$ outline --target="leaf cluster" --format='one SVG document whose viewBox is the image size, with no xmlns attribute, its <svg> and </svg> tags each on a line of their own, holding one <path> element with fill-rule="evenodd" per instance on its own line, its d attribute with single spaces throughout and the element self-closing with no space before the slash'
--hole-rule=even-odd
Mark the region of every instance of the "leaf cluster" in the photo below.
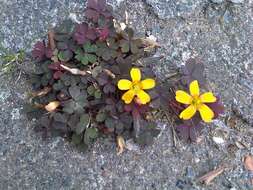
<svg viewBox="0 0 253 190">
<path fill-rule="evenodd" d="M 83 149 L 93 142 L 97 137 L 107 135 L 115 136 L 121 135 L 126 138 L 135 137 L 136 141 L 145 144 L 152 142 L 152 138 L 157 135 L 155 127 L 154 123 L 145 131 L 145 126 L 140 126 L 139 120 L 145 125 L 150 126 L 150 122 L 144 120 L 146 112 L 140 105 L 135 109 L 126 110 L 123 101 L 121 100 L 122 92 L 117 89 L 117 83 L 119 79 L 129 77 L 130 70 L 136 63 L 138 59 L 148 55 L 144 51 L 146 46 L 141 40 L 134 37 L 133 30 L 128 27 L 119 31 L 113 24 L 113 17 L 104 0 L 89 0 L 87 5 L 86 16 L 92 22 L 77 24 L 73 23 L 68 19 L 61 24 L 48 32 L 48 39 L 36 43 L 32 52 L 36 69 L 34 73 L 29 77 L 34 89 L 37 93 L 31 98 L 32 106 L 28 106 L 27 112 L 34 114 L 36 109 L 39 113 L 38 116 L 39 122 L 37 130 L 41 132 L 46 136 L 53 135 L 59 135 L 65 137 Z M 53 101 L 58 103 L 49 113 L 45 108 L 48 104 Z M 140 136 L 142 140 L 138 140 L 138 135 L 136 133 L 136 128 L 143 128 Z M 134 117 L 133 112 L 138 112 L 138 117 Z"/>
</svg>

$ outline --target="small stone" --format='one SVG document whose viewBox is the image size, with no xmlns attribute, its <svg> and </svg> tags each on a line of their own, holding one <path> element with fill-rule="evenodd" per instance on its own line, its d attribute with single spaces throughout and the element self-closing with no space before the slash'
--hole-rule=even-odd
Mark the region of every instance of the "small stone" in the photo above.
<svg viewBox="0 0 253 190">
<path fill-rule="evenodd" d="M 177 179 L 176 186 L 180 189 L 184 189 L 186 185 L 186 182 L 180 179 L 178 181 Z"/>
<path fill-rule="evenodd" d="M 192 179 L 195 178 L 195 173 L 192 167 L 190 166 L 189 165 L 186 169 L 186 171 L 185 175 L 188 179 Z"/>
<path fill-rule="evenodd" d="M 211 0 L 211 2 L 218 4 L 220 4 L 224 2 L 224 0 Z"/>
<path fill-rule="evenodd" d="M 224 142 L 225 142 L 223 138 L 219 137 L 214 137 L 212 138 L 215 143 L 218 144 L 224 144 Z"/>
<path fill-rule="evenodd" d="M 244 3 L 244 0 L 229 0 L 233 3 L 238 4 Z"/>
</svg>

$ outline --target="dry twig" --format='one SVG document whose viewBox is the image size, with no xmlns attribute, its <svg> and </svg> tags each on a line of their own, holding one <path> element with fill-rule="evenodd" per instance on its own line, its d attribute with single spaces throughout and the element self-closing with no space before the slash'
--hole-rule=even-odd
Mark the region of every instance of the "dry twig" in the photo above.
<svg viewBox="0 0 253 190">
<path fill-rule="evenodd" d="M 55 34 L 54 33 L 52 30 L 49 30 L 48 35 L 48 44 L 51 50 L 54 50 L 56 47 L 54 39 Z"/>
<path fill-rule="evenodd" d="M 72 74 L 75 75 L 79 75 L 84 76 L 88 74 L 92 74 L 91 73 L 90 71 L 80 70 L 76 68 L 71 68 L 66 66 L 62 64 L 60 66 L 67 71 L 68 71 Z"/>
<path fill-rule="evenodd" d="M 104 72 L 109 76 L 114 79 L 116 78 L 115 74 L 111 72 L 111 71 L 107 69 L 103 69 Z"/>
<path fill-rule="evenodd" d="M 34 92 L 31 93 L 31 96 L 34 97 L 41 97 L 47 95 L 52 89 L 53 88 L 48 86 L 46 87 L 45 87 L 41 90 Z"/>
<path fill-rule="evenodd" d="M 208 185 L 218 176 L 223 173 L 226 168 L 225 166 L 220 166 L 220 167 L 214 170 L 209 172 L 196 180 L 202 182 L 203 182 L 207 185 Z"/>
<path fill-rule="evenodd" d="M 117 136 L 117 144 L 118 146 L 117 151 L 117 155 L 119 155 L 123 153 L 125 148 L 126 148 L 126 144 L 124 138 L 121 136 Z"/>
</svg>

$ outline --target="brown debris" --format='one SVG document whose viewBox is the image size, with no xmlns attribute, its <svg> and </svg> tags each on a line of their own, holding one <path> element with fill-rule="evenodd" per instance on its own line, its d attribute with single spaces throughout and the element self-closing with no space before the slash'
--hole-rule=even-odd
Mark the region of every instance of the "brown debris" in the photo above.
<svg viewBox="0 0 253 190">
<path fill-rule="evenodd" d="M 43 89 L 35 92 L 32 92 L 31 95 L 33 97 L 41 97 L 47 95 L 52 89 L 52 87 L 44 87 Z"/>
<path fill-rule="evenodd" d="M 247 170 L 252 171 L 253 171 L 253 156 L 252 155 L 248 155 L 244 157 L 244 165 Z"/>
<path fill-rule="evenodd" d="M 60 102 L 58 101 L 53 101 L 51 102 L 45 106 L 45 108 L 48 112 L 52 112 L 56 110 L 60 105 Z"/>
<path fill-rule="evenodd" d="M 226 168 L 225 166 L 220 166 L 220 167 L 214 170 L 207 173 L 201 177 L 200 178 L 199 177 L 197 181 L 203 182 L 207 185 L 208 185 L 217 177 L 221 174 L 223 173 Z"/>
<path fill-rule="evenodd" d="M 48 36 L 48 45 L 52 51 L 53 50 L 56 48 L 56 47 L 54 39 L 55 34 L 54 31 L 50 30 L 49 29 Z"/>
<path fill-rule="evenodd" d="M 117 151 L 117 155 L 119 155 L 123 153 L 125 148 L 126 148 L 126 144 L 124 138 L 121 136 L 117 136 L 117 144 L 118 146 Z"/>
<path fill-rule="evenodd" d="M 148 52 L 153 51 L 151 50 L 155 48 L 159 47 L 157 48 L 161 47 L 155 40 L 150 37 L 151 38 L 147 37 L 149 38 L 143 38 L 141 39 L 142 43 L 146 46 L 144 49 L 144 51 Z"/>
<path fill-rule="evenodd" d="M 84 76 L 88 74 L 92 74 L 91 73 L 90 71 L 80 70 L 76 68 L 72 68 L 68 67 L 65 65 L 61 64 L 60 66 L 67 71 L 68 71 L 72 74 L 75 75 L 79 75 Z"/>
<path fill-rule="evenodd" d="M 111 72 L 111 71 L 107 69 L 103 69 L 104 72 L 109 76 L 114 79 L 116 78 L 115 74 Z"/>
<path fill-rule="evenodd" d="M 253 156 L 252 155 L 248 155 L 244 157 L 244 163 L 245 169 L 250 170 L 248 171 L 253 172 Z M 250 182 L 253 186 L 253 178 L 252 179 L 251 177 Z"/>
</svg>

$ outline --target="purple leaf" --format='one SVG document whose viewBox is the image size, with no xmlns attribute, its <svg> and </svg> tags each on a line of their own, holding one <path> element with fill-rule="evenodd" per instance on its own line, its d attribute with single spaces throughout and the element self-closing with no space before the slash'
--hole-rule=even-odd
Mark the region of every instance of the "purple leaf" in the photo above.
<svg viewBox="0 0 253 190">
<path fill-rule="evenodd" d="M 95 29 L 91 28 L 90 29 L 86 23 L 81 23 L 83 24 L 78 24 L 76 27 L 74 34 L 74 38 L 77 42 L 79 45 L 83 45 L 86 41 L 91 40 L 95 40 L 97 38 Z"/>
<path fill-rule="evenodd" d="M 53 54 L 52 50 L 50 48 L 46 47 L 45 43 L 44 41 L 40 41 L 38 42 L 34 45 L 34 49 L 32 51 L 32 57 L 38 60 L 39 61 L 41 61 L 45 59 L 46 58 L 51 58 Z"/>
<path fill-rule="evenodd" d="M 186 142 L 191 141 L 189 142 L 194 142 L 196 141 L 198 136 L 199 136 L 201 129 L 201 125 L 197 125 L 191 126 L 193 125 L 180 124 L 182 125 L 177 126 L 176 130 L 177 130 L 179 137 L 186 141 Z"/>
<path fill-rule="evenodd" d="M 213 110 L 214 114 L 214 119 L 218 118 L 219 115 L 224 113 L 224 106 L 220 100 L 219 96 L 218 98 L 217 96 L 217 101 L 213 103 L 205 103 Z"/>
<path fill-rule="evenodd" d="M 97 22 L 99 18 L 100 14 L 96 11 L 91 9 L 87 9 L 89 10 L 86 10 L 85 14 L 87 18 L 92 20 L 93 22 Z"/>
<path fill-rule="evenodd" d="M 61 71 L 57 71 L 53 74 L 53 78 L 57 80 L 57 79 L 61 79 L 60 78 L 63 74 L 63 72 Z"/>
<path fill-rule="evenodd" d="M 109 36 L 109 32 L 110 32 L 108 28 L 106 27 L 102 28 L 101 29 L 99 28 L 98 27 L 97 31 L 99 35 L 99 39 L 102 41 L 105 41 Z"/>
<path fill-rule="evenodd" d="M 87 5 L 88 8 L 91 8 L 99 11 L 100 10 L 105 10 L 106 8 L 106 0 L 88 0 Z"/>
<path fill-rule="evenodd" d="M 186 63 L 184 67 L 182 69 L 183 76 L 182 77 L 182 82 L 187 85 L 188 85 L 194 80 L 198 80 L 198 82 L 202 85 L 204 85 L 205 81 L 204 72 L 204 64 L 200 61 L 202 60 L 190 58 Z"/>
<path fill-rule="evenodd" d="M 60 65 L 63 63 L 59 62 L 55 62 L 57 63 L 53 63 L 48 66 L 48 68 L 54 71 L 53 77 L 55 78 L 53 79 L 60 79 L 61 75 L 62 76 L 64 70 Z"/>
<path fill-rule="evenodd" d="M 115 86 L 109 83 L 105 85 L 103 89 L 104 93 L 108 94 L 111 93 L 115 92 L 116 89 Z"/>
<path fill-rule="evenodd" d="M 106 0 L 89 0 L 87 6 L 88 8 L 85 13 L 86 17 L 92 20 L 94 21 L 92 22 L 98 22 L 99 18 L 101 15 L 107 19 L 113 18 L 112 17 L 111 13 L 107 10 Z"/>
<path fill-rule="evenodd" d="M 64 71 L 64 70 L 60 65 L 63 63 L 59 62 L 55 62 L 57 63 L 53 63 L 48 66 L 48 68 L 56 71 Z"/>
</svg>

